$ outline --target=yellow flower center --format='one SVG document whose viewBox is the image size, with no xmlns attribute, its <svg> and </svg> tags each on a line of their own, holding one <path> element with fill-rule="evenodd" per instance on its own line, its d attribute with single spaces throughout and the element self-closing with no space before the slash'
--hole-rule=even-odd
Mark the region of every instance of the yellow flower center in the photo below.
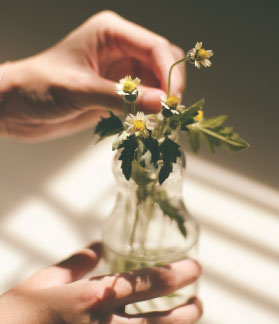
<svg viewBox="0 0 279 324">
<path fill-rule="evenodd" d="M 197 58 L 201 60 L 207 59 L 209 58 L 209 54 L 208 54 L 207 50 L 206 50 L 202 48 L 203 49 L 199 49 L 197 52 Z"/>
<path fill-rule="evenodd" d="M 131 94 L 137 87 L 136 83 L 135 83 L 132 81 L 128 80 L 124 82 L 123 87 L 123 91 L 128 93 Z"/>
<path fill-rule="evenodd" d="M 140 120 L 135 120 L 133 123 L 133 130 L 137 132 L 138 131 L 143 131 L 145 129 L 145 125 L 144 121 Z"/>
<path fill-rule="evenodd" d="M 196 120 L 200 122 L 203 121 L 203 117 L 204 113 L 203 115 L 203 110 L 200 109 L 198 112 L 198 113 L 195 117 Z"/>
<path fill-rule="evenodd" d="M 171 108 L 172 109 L 176 109 L 176 108 L 180 103 L 180 98 L 179 98 L 175 95 L 171 96 L 169 96 L 166 101 L 167 106 Z"/>
</svg>

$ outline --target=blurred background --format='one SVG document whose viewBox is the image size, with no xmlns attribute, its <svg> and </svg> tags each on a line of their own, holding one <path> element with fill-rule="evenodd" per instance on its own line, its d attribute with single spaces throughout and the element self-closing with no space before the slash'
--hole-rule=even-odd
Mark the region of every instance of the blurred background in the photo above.
<svg viewBox="0 0 279 324">
<path fill-rule="evenodd" d="M 198 71 L 189 65 L 187 73 L 188 84 L 183 103 L 188 105 L 202 97 L 206 98 L 205 117 L 221 114 L 229 114 L 228 124 L 235 125 L 235 130 L 251 144 L 251 148 L 243 152 L 232 154 L 220 150 L 212 156 L 205 147 L 199 156 L 188 155 L 187 171 L 185 175 L 184 196 L 188 208 L 201 224 L 200 259 L 204 267 L 204 273 L 200 286 L 200 293 L 205 305 L 205 314 L 200 324 L 278 324 L 279 278 L 278 250 L 279 246 L 278 197 L 278 104 L 275 92 L 278 86 L 278 75 L 274 74 L 278 66 L 278 1 L 177 1 L 92 1 L 85 0 L 31 1 L 0 0 L 0 62 L 15 60 L 35 54 L 54 44 L 93 14 L 105 9 L 113 10 L 122 16 L 162 35 L 186 50 L 192 47 L 198 41 L 203 41 L 206 48 L 214 50 L 213 67 Z M 36 270 L 67 256 L 100 236 L 100 222 L 110 213 L 115 197 L 116 188 L 110 167 L 112 154 L 110 139 L 95 147 L 91 129 L 69 137 L 36 144 L 28 144 L 0 137 L 0 292 L 4 291 Z"/>
</svg>

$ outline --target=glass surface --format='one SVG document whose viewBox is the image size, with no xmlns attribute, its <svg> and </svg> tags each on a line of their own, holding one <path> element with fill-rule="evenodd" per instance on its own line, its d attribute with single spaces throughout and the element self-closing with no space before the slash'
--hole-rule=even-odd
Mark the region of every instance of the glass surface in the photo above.
<svg viewBox="0 0 279 324">
<path fill-rule="evenodd" d="M 177 161 L 168 179 L 161 186 L 156 182 L 156 175 L 152 172 L 146 173 L 145 169 L 138 167 L 136 176 L 127 181 L 122 174 L 117 154 L 113 163 L 113 169 L 118 185 L 118 192 L 115 204 L 110 216 L 104 224 L 103 233 L 103 239 L 105 250 L 105 259 L 108 272 L 113 273 L 130 271 L 142 268 L 166 265 L 187 258 L 196 258 L 199 232 L 198 225 L 186 209 L 182 197 L 182 182 L 185 163 L 184 156 Z M 126 311 L 132 314 L 142 311 L 148 311 L 167 310 L 184 303 L 192 296 L 196 294 L 196 284 L 192 284 L 166 297 L 161 297 L 127 306 Z M 181 230 L 178 222 L 173 219 L 179 215 L 186 230 L 186 236 Z"/>
</svg>

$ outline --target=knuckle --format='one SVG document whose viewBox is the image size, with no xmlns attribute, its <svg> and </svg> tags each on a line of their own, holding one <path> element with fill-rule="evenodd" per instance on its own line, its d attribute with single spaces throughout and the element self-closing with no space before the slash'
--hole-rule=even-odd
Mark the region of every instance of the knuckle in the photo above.
<svg viewBox="0 0 279 324">
<path fill-rule="evenodd" d="M 173 44 L 174 48 L 174 49 L 177 54 L 177 56 L 182 57 L 186 56 L 185 55 L 185 52 L 181 47 L 174 45 Z"/>
<path fill-rule="evenodd" d="M 164 48 L 169 47 L 170 47 L 170 44 L 169 40 L 168 40 L 165 38 L 161 36 L 159 36 L 158 41 L 158 45 L 162 46 L 160 47 L 166 47 Z"/>
<path fill-rule="evenodd" d="M 113 11 L 111 10 L 104 10 L 100 12 L 93 16 L 92 18 L 94 17 L 98 17 L 102 19 L 106 19 L 111 18 L 119 17 L 119 15 Z"/>
<path fill-rule="evenodd" d="M 174 289 L 176 287 L 177 283 L 176 277 L 168 270 L 163 269 L 160 273 L 158 277 L 158 284 L 162 289 L 162 290 L 167 292 Z"/>
</svg>

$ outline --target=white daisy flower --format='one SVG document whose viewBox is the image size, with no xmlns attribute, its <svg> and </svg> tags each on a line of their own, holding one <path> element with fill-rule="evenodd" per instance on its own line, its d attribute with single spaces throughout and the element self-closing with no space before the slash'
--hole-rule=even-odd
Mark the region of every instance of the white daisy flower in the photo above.
<svg viewBox="0 0 279 324">
<path fill-rule="evenodd" d="M 188 58 L 190 63 L 195 64 L 196 68 L 200 68 L 202 64 L 205 67 L 210 67 L 212 63 L 210 63 L 212 62 L 208 59 L 213 56 L 213 51 L 211 50 L 206 50 L 203 48 L 202 47 L 202 42 L 197 42 L 194 48 L 187 53 L 187 58 Z"/>
<path fill-rule="evenodd" d="M 132 77 L 131 76 L 127 76 L 124 78 L 120 79 L 119 83 L 116 84 L 115 89 L 115 90 L 119 95 L 123 96 L 126 101 L 131 102 L 135 101 L 138 97 L 139 93 L 139 91 L 137 88 L 141 81 L 139 78 L 132 79 Z"/>
<path fill-rule="evenodd" d="M 161 98 L 161 104 L 163 108 L 162 113 L 165 117 L 169 117 L 173 115 L 174 114 L 179 114 L 179 111 L 182 111 L 185 106 L 181 105 L 180 104 L 181 99 L 177 96 L 175 95 L 174 95 L 167 97 L 163 96 L 159 97 Z"/>
<path fill-rule="evenodd" d="M 149 135 L 148 129 L 149 130 L 153 130 L 155 126 L 152 116 L 148 116 L 146 115 L 142 112 L 137 112 L 137 114 L 136 115 L 130 114 L 125 119 L 124 123 L 127 127 L 127 133 L 132 134 L 136 134 L 134 135 L 138 136 L 142 135 L 144 137 L 148 137 Z"/>
</svg>

